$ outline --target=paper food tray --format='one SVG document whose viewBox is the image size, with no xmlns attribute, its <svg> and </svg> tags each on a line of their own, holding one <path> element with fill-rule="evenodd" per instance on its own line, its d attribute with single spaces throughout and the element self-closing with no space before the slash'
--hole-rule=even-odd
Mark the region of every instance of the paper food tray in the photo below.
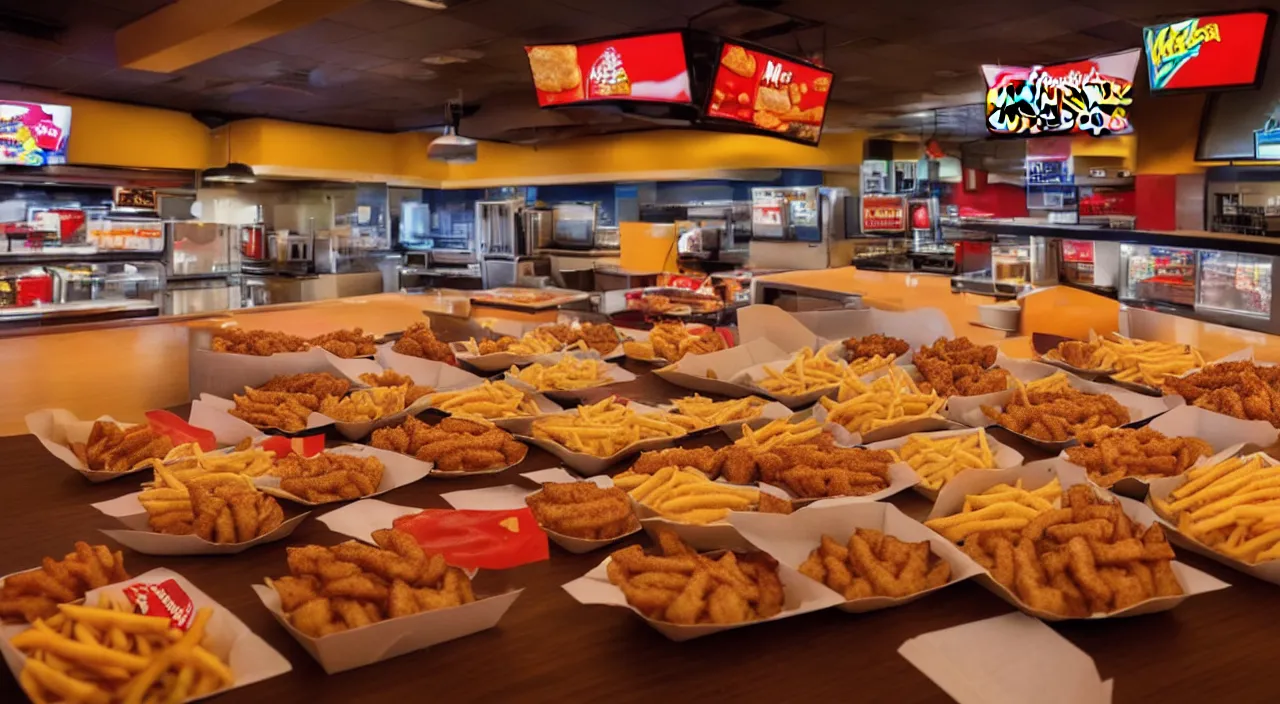
<svg viewBox="0 0 1280 704">
<path fill-rule="evenodd" d="M 951 565 L 951 580 L 946 584 L 904 597 L 876 596 L 844 602 L 838 607 L 847 612 L 859 613 L 902 605 L 982 573 L 982 568 L 940 535 L 911 519 L 889 503 L 863 503 L 854 505 L 829 505 L 813 506 L 789 515 L 736 512 L 730 515 L 730 521 L 744 539 L 789 567 L 798 570 L 801 565 L 820 544 L 823 535 L 828 535 L 843 545 L 857 528 L 874 529 L 908 542 L 929 541 L 933 553 Z"/>
<path fill-rule="evenodd" d="M 310 513 L 305 513 L 285 520 L 275 530 L 249 541 L 229 544 L 219 544 L 204 540 L 195 535 L 172 535 L 152 531 L 149 526 L 149 515 L 139 501 L 140 491 L 113 500 L 91 504 L 94 508 L 107 515 L 118 519 L 127 529 L 104 529 L 100 531 L 122 545 L 142 554 L 157 555 L 226 555 L 237 554 L 255 546 L 287 538 Z"/>
<path fill-rule="evenodd" d="M 338 359 L 333 361 L 334 369 L 352 382 L 354 387 L 367 388 L 368 385 L 360 380 L 360 375 L 365 373 L 378 374 L 388 369 L 410 377 L 416 385 L 430 387 L 438 391 L 450 391 L 478 385 L 484 382 L 482 378 L 450 364 L 408 356 L 379 349 L 382 354 L 370 359 Z"/>
<path fill-rule="evenodd" d="M 381 482 L 373 493 L 359 498 L 363 499 L 379 495 L 422 479 L 430 474 L 433 465 L 404 455 L 363 445 L 345 445 L 325 450 L 326 453 L 352 455 L 364 457 L 376 457 L 384 463 L 384 470 Z M 263 476 L 254 478 L 254 483 L 264 493 L 305 506 L 313 506 L 324 505 L 305 500 L 280 488 L 281 478 L 270 476 Z"/>
<path fill-rule="evenodd" d="M 815 403 L 824 396 L 833 396 L 839 391 L 839 383 L 813 390 L 803 394 L 786 394 L 770 391 L 760 386 L 760 382 L 768 378 L 766 367 L 780 373 L 794 359 L 795 352 L 782 360 L 760 363 L 741 370 L 731 379 L 732 383 L 752 388 L 755 393 L 775 400 L 793 409 L 803 408 Z M 842 370 L 848 366 L 843 359 L 835 356 L 830 356 Z"/>
<path fill-rule="evenodd" d="M 987 440 L 988 446 L 993 456 L 993 462 L 995 466 L 988 469 L 1002 469 L 1016 467 L 1023 463 L 1024 456 L 1019 452 L 995 439 L 992 435 L 988 433 Z M 895 439 L 871 443 L 865 446 L 870 450 L 887 450 L 896 451 L 908 441 L 910 436 L 902 436 Z M 935 440 L 939 440 L 959 436 L 966 436 L 977 432 L 977 429 L 962 429 L 919 434 Z M 940 489 L 931 489 L 926 487 L 921 483 L 913 488 L 932 502 L 937 499 Z"/>
<path fill-rule="evenodd" d="M 817 497 L 811 498 L 796 497 L 784 486 L 760 482 L 761 489 L 769 487 L 775 495 L 791 500 L 795 507 L 822 505 L 823 506 L 856 504 L 879 501 L 916 486 L 920 482 L 919 477 L 907 463 L 897 462 L 889 466 L 889 484 L 886 488 L 874 493 L 860 496 Z"/>
<path fill-rule="evenodd" d="M 981 406 L 1003 405 L 1010 396 L 1012 389 L 974 396 L 949 396 L 941 412 L 946 418 L 970 426 L 969 419 L 986 418 L 982 413 Z M 999 353 L 993 367 L 1005 368 L 1014 378 L 1024 384 L 1054 375 L 1061 370 L 1035 361 L 1011 358 Z"/>
<path fill-rule="evenodd" d="M 720 550 L 747 551 L 753 550 L 751 545 L 733 524 L 723 521 L 707 524 L 691 524 L 678 522 L 656 515 L 649 509 L 649 516 L 640 520 L 641 526 L 655 544 L 660 531 L 665 530 L 673 532 L 692 548 L 700 552 Z M 730 515 L 738 513 L 755 513 L 732 511 Z"/>
<path fill-rule="evenodd" d="M 706 427 L 690 433 L 690 435 L 698 435 L 718 431 L 722 432 L 732 440 L 737 440 L 743 436 L 742 426 L 746 425 L 754 430 L 762 427 L 772 421 L 790 417 L 795 413 L 790 409 L 776 401 L 767 401 L 761 408 L 761 414 L 754 419 L 733 421 Z M 675 404 L 666 404 L 659 407 L 659 410 L 670 413 L 678 414 Z"/>
<path fill-rule="evenodd" d="M 627 603 L 625 595 L 618 587 L 609 582 L 607 570 L 609 558 L 582 577 L 563 585 L 564 589 L 579 602 L 585 604 L 599 604 L 629 609 L 652 627 L 670 639 L 677 642 L 756 624 L 768 622 L 832 607 L 842 602 L 840 596 L 784 565 L 779 564 L 778 572 L 785 594 L 783 609 L 780 613 L 768 619 L 726 625 L 712 624 L 680 625 L 648 618 Z"/>
<path fill-rule="evenodd" d="M 528 489 L 510 485 L 452 492 L 440 496 L 455 509 L 468 510 L 503 510 L 527 508 L 526 498 L 540 492 L 542 489 Z M 634 529 L 616 537 L 607 539 L 587 539 L 562 534 L 539 524 L 542 529 L 552 541 L 567 551 L 574 554 L 582 554 L 611 545 L 639 532 L 642 528 L 638 522 Z M 612 481 L 607 477 L 596 477 L 588 480 L 604 488 L 612 485 Z"/>
<path fill-rule="evenodd" d="M 315 411 L 309 414 L 306 427 L 300 431 L 287 432 L 278 428 L 259 428 L 230 414 L 229 411 L 235 408 L 235 401 L 203 393 L 198 399 L 192 402 L 188 421 L 191 425 L 212 431 L 219 445 L 235 445 L 246 438 L 257 438 L 269 433 L 290 436 L 316 433 L 322 429 L 334 424 L 334 420 Z M 244 393 L 242 388 L 236 393 Z"/>
<path fill-rule="evenodd" d="M 954 331 L 945 313 L 936 308 L 923 308 L 906 311 L 891 311 L 876 309 L 852 309 L 790 313 L 774 306 L 753 304 L 738 311 L 739 337 L 744 342 L 759 339 L 768 339 L 786 349 L 799 349 L 807 344 L 816 348 L 824 341 L 842 340 L 877 333 L 905 340 L 912 350 L 932 343 L 939 338 L 954 338 Z"/>
<path fill-rule="evenodd" d="M 785 350 L 766 339 L 760 339 L 723 350 L 701 355 L 688 355 L 678 362 L 656 370 L 652 372 L 674 385 L 700 392 L 732 398 L 757 395 L 757 391 L 751 387 L 729 381 L 744 369 L 759 364 L 787 359 L 789 356 Z"/>
<path fill-rule="evenodd" d="M 479 632 L 494 627 L 524 590 L 517 590 L 483 598 L 466 605 L 423 612 L 408 616 L 388 619 L 364 626 L 316 638 L 303 634 L 292 626 L 283 612 L 278 594 L 270 586 L 255 584 L 252 589 L 275 618 L 330 675 L 396 657 Z"/>
<path fill-rule="evenodd" d="M 292 667 L 289 661 L 251 630 L 228 609 L 214 600 L 181 575 L 168 569 L 158 568 L 121 582 L 89 591 L 86 595 L 86 603 L 96 603 L 99 594 L 107 594 L 119 601 L 124 601 L 123 592 L 125 587 L 136 584 L 153 584 L 172 579 L 191 599 L 195 609 L 209 607 L 214 611 L 207 624 L 202 646 L 229 666 L 234 677 L 233 684 L 202 697 L 185 700 L 197 701 L 278 676 L 291 671 Z M 0 624 L 0 651 L 16 681 L 26 661 L 27 657 L 10 644 L 12 638 L 31 627 L 25 624 Z"/>
<path fill-rule="evenodd" d="M 189 363 L 190 373 L 190 393 L 192 398 L 198 398 L 202 393 L 227 398 L 236 393 L 242 393 L 245 386 L 256 387 L 265 383 L 275 376 L 306 373 L 333 372 L 332 360 L 337 359 L 320 348 L 314 347 L 304 352 L 283 353 L 267 356 L 257 356 L 217 352 L 207 349 L 191 350 Z"/>
<path fill-rule="evenodd" d="M 522 463 L 527 456 L 529 447 L 525 445 L 526 451 L 518 461 L 498 467 L 489 469 L 474 471 L 444 471 L 434 467 L 428 476 L 433 479 L 453 479 L 464 478 L 472 476 L 477 476 L 497 474 L 504 472 Z"/>
<path fill-rule="evenodd" d="M 599 389 L 616 384 L 630 382 L 636 379 L 636 375 L 612 363 L 604 363 L 602 383 L 579 389 L 557 390 L 553 389 L 545 390 L 539 390 L 508 373 L 502 378 L 514 387 L 530 394 L 541 394 L 557 402 L 573 404 L 582 402 L 591 398 L 598 394 Z"/>
<path fill-rule="evenodd" d="M 110 416 L 101 416 L 94 421 L 82 421 L 69 411 L 62 409 L 46 409 L 30 413 L 24 418 L 28 431 L 36 437 L 48 452 L 92 483 L 104 482 L 151 469 L 150 464 L 145 463 L 123 472 L 114 472 L 89 470 L 80 460 L 71 448 L 71 443 L 87 441 L 93 425 L 97 421 L 119 423 Z M 133 425 L 125 423 L 129 428 Z"/>
<path fill-rule="evenodd" d="M 938 415 L 910 420 L 875 429 L 863 435 L 852 432 L 842 426 L 828 421 L 828 410 L 821 404 L 816 404 L 811 408 L 812 417 L 829 430 L 841 430 L 851 439 L 851 444 L 877 443 L 912 434 L 962 429 L 963 425 Z"/>
<path fill-rule="evenodd" d="M 619 334 L 623 336 L 624 341 L 648 342 L 651 335 L 651 330 L 643 330 L 628 328 L 617 328 Z M 625 353 L 625 346 L 620 343 L 619 350 L 621 355 L 636 362 L 661 366 L 668 366 L 672 361 L 658 357 L 648 358 L 634 357 Z M 699 323 L 686 323 L 683 328 L 692 335 L 700 335 L 706 331 L 715 330 L 710 326 Z"/>
<path fill-rule="evenodd" d="M 584 476 L 592 476 L 605 473 L 609 468 L 627 458 L 645 451 L 660 449 L 673 446 L 689 438 L 688 434 L 678 436 L 646 439 L 628 445 L 608 457 L 603 458 L 588 454 L 576 452 L 557 442 L 533 437 L 532 430 L 533 420 L 512 431 L 519 440 L 553 454 L 565 465 Z M 660 409 L 633 402 L 630 407 L 640 414 L 660 412 Z M 565 414 L 576 414 L 576 411 L 569 411 Z"/>
</svg>

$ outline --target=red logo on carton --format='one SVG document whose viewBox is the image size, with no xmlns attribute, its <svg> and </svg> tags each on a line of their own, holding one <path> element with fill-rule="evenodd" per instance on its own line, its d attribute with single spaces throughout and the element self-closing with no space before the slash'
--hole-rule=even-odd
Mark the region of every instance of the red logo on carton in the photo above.
<svg viewBox="0 0 1280 704">
<path fill-rule="evenodd" d="M 124 595 L 143 615 L 168 617 L 173 627 L 185 631 L 193 624 L 195 609 L 192 599 L 174 580 L 169 579 L 159 583 L 138 583 L 125 587 Z"/>
</svg>

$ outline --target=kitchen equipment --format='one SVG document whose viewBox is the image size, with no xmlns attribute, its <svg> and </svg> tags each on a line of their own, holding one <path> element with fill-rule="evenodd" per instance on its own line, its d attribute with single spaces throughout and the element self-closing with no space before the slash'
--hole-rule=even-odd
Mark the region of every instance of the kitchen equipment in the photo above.
<svg viewBox="0 0 1280 704">
<path fill-rule="evenodd" d="M 545 208 L 526 208 L 520 211 L 521 228 L 520 249 L 520 254 L 531 255 L 540 249 L 550 247 L 553 243 L 555 224 L 555 215 L 553 210 Z"/>
<path fill-rule="evenodd" d="M 577 249 L 588 250 L 596 248 L 596 226 L 599 203 L 560 203 L 553 206 L 554 218 L 553 243 L 558 247 L 569 249 Z"/>
<path fill-rule="evenodd" d="M 166 240 L 166 273 L 168 278 L 195 276 L 204 276 L 233 273 L 239 270 L 238 250 L 234 245 L 236 233 L 232 226 L 196 221 L 171 221 L 164 224 Z"/>
<path fill-rule="evenodd" d="M 846 188 L 800 187 L 777 188 L 773 187 L 752 189 L 752 215 L 753 239 L 765 239 L 808 242 L 845 238 L 845 207 L 850 194 Z"/>
</svg>

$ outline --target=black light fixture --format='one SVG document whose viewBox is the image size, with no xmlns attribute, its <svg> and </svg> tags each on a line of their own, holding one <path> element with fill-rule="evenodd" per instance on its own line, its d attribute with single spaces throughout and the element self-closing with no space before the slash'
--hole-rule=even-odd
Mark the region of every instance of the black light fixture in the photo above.
<svg viewBox="0 0 1280 704">
<path fill-rule="evenodd" d="M 202 173 L 202 180 L 207 183 L 228 184 L 251 184 L 257 182 L 257 176 L 250 166 L 242 163 L 230 161 L 231 149 L 231 127 L 228 123 L 226 130 L 227 157 L 228 163 L 224 166 L 206 170 Z"/>
</svg>

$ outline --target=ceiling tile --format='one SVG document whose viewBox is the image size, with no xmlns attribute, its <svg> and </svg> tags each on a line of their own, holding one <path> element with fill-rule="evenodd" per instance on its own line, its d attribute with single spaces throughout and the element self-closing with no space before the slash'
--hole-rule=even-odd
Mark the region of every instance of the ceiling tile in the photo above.
<svg viewBox="0 0 1280 704">
<path fill-rule="evenodd" d="M 55 53 L 0 44 L 0 81 L 24 82 L 28 77 L 47 69 L 61 60 L 61 56 Z"/>
<path fill-rule="evenodd" d="M 416 41 L 401 39 L 393 39 L 385 34 L 367 34 L 335 45 L 341 49 L 391 59 L 402 59 L 419 58 L 425 54 Z"/>
<path fill-rule="evenodd" d="M 309 50 L 342 42 L 366 34 L 366 30 L 354 27 L 327 19 L 322 20 L 276 36 L 255 45 L 256 47 L 291 55 L 308 55 Z"/>
<path fill-rule="evenodd" d="M 428 20 L 399 28 L 380 35 L 383 39 L 404 43 L 413 47 L 419 57 L 498 38 L 501 34 L 463 21 L 445 16 L 438 16 Z"/>
<path fill-rule="evenodd" d="M 70 58 L 62 59 L 26 77 L 24 82 L 34 85 L 65 90 L 75 90 L 90 82 L 100 78 L 112 70 L 112 66 Z"/>
<path fill-rule="evenodd" d="M 390 0 L 372 0 L 329 15 L 326 19 L 370 32 L 379 32 L 393 29 L 429 19 L 441 12 Z"/>
</svg>

